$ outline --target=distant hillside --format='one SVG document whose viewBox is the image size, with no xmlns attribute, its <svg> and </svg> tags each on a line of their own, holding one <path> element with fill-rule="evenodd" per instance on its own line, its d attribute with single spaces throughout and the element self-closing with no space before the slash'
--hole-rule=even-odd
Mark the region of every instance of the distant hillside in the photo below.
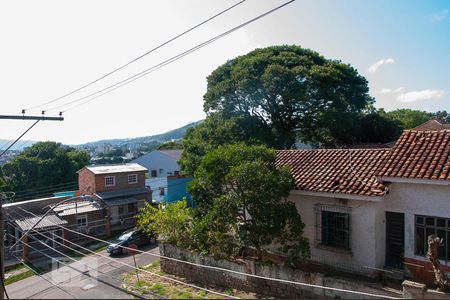
<svg viewBox="0 0 450 300">
<path fill-rule="evenodd" d="M 181 139 L 184 135 L 187 129 L 195 126 L 201 123 L 204 120 L 201 120 L 196 122 L 190 123 L 182 127 L 175 129 L 169 131 L 164 133 L 150 136 L 122 139 L 108 139 L 77 145 L 78 147 L 89 146 L 94 147 L 105 144 L 105 143 L 113 145 L 121 145 L 135 143 L 163 142 L 167 142 L 168 141 Z"/>
<path fill-rule="evenodd" d="M 36 141 L 24 140 L 20 140 L 9 150 L 23 150 L 23 148 L 28 147 L 36 143 Z M 10 143 L 14 141 L 10 140 L 0 139 L 0 148 L 2 149 L 6 149 L 10 144 Z M 9 143 L 8 144 L 8 145 L 5 144 Z"/>
</svg>

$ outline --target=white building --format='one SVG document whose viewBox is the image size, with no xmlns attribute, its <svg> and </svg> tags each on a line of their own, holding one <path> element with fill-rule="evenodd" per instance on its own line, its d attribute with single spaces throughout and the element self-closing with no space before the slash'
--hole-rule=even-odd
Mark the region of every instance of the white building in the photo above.
<svg viewBox="0 0 450 300">
<path fill-rule="evenodd" d="M 178 165 L 178 161 L 181 157 L 182 150 L 155 150 L 144 155 L 132 161 L 132 163 L 136 163 L 148 169 L 150 177 L 165 177 L 174 175 L 178 175 L 180 170 L 180 166 Z"/>
<path fill-rule="evenodd" d="M 353 272 L 374 275 L 387 269 L 412 274 L 415 280 L 429 283 L 433 281 L 433 273 L 427 271 L 432 268 L 425 258 L 427 248 L 426 237 L 434 233 L 445 240 L 440 253 L 443 265 L 447 267 L 450 259 L 450 131 L 405 131 L 392 149 L 359 149 L 285 150 L 277 152 L 277 165 L 289 167 L 295 179 L 295 188 L 288 199 L 294 202 L 305 224 L 304 234 L 310 241 L 312 260 L 314 260 Z"/>
</svg>

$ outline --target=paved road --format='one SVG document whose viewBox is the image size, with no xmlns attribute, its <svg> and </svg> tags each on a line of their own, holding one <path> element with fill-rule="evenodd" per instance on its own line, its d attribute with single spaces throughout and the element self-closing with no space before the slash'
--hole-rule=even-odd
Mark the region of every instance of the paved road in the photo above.
<svg viewBox="0 0 450 300">
<path fill-rule="evenodd" d="M 133 269 L 118 262 L 134 265 L 132 256 L 126 255 L 115 257 L 116 262 L 93 254 L 83 258 L 77 262 L 72 262 L 54 271 L 49 272 L 43 275 L 46 278 L 59 286 L 60 288 L 53 286 L 42 278 L 35 276 L 30 277 L 7 286 L 7 291 L 11 299 L 37 298 L 44 299 L 69 299 L 73 298 L 94 299 L 114 299 L 133 298 L 133 296 L 120 289 L 122 276 Z M 138 265 L 146 265 L 158 259 L 157 257 L 146 254 L 136 254 L 136 261 Z M 149 245 L 140 249 L 157 254 L 159 253 L 158 245 Z M 100 253 L 101 255 L 108 256 L 105 250 Z M 74 270 L 74 269 L 81 270 L 83 274 Z"/>
</svg>

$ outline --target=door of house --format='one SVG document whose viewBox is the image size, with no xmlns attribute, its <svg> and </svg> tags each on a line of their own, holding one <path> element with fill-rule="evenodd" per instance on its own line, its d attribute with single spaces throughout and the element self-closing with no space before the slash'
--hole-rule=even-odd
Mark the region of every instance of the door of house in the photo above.
<svg viewBox="0 0 450 300">
<path fill-rule="evenodd" d="M 404 248 L 404 238 L 405 234 L 404 213 L 386 212 L 386 258 L 385 264 L 386 266 L 401 269 L 403 268 Z"/>
<path fill-rule="evenodd" d="M 112 225 L 117 225 L 115 224 L 120 223 L 119 215 L 118 206 L 113 206 L 111 207 L 110 208 L 110 221 Z"/>
</svg>

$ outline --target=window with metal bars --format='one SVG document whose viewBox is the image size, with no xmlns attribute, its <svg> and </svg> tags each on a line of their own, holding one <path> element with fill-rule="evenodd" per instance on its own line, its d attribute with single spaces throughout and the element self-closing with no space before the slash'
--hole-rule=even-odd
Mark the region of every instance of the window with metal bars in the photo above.
<svg viewBox="0 0 450 300">
<path fill-rule="evenodd" d="M 428 244 L 427 240 L 429 235 L 435 235 L 438 237 L 443 239 L 443 243 L 441 247 L 438 248 L 438 256 L 440 259 L 450 261 L 450 219 L 429 216 L 417 215 L 415 217 L 415 255 L 425 256 L 428 250 Z"/>
<path fill-rule="evenodd" d="M 325 205 L 317 205 L 315 211 L 316 209 L 316 244 L 319 245 L 329 246 L 342 249 L 349 250 L 351 249 L 350 242 L 350 215 L 351 209 L 345 206 Z"/>
</svg>

